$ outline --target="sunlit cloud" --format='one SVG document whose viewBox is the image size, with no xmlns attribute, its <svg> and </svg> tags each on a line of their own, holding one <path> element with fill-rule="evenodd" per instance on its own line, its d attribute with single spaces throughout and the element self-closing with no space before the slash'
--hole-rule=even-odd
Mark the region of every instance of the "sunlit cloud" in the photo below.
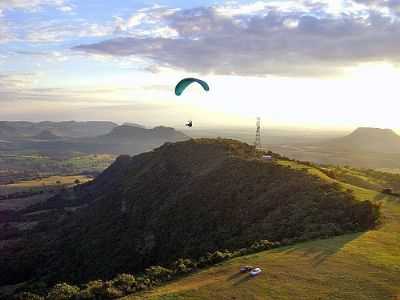
<svg viewBox="0 0 400 300">
<path fill-rule="evenodd" d="M 343 14 L 339 17 L 328 12 L 319 16 L 301 10 L 286 12 L 258 4 L 248 9 L 249 15 L 237 14 L 224 7 L 221 15 L 221 7 L 198 8 L 186 10 L 180 10 L 160 16 L 155 22 L 157 27 L 161 23 L 177 33 L 171 37 L 121 37 L 92 44 L 84 44 L 73 48 L 77 51 L 115 56 L 130 56 L 145 57 L 152 60 L 156 66 L 172 67 L 178 70 L 204 74 L 254 75 L 311 76 L 334 76 L 342 73 L 343 69 L 362 63 L 385 61 L 397 62 L 400 57 L 400 21 L 374 11 L 356 11 L 352 14 Z M 262 15 L 251 13 L 265 8 L 269 9 Z M 317 6 L 334 9 L 330 6 Z"/>
</svg>

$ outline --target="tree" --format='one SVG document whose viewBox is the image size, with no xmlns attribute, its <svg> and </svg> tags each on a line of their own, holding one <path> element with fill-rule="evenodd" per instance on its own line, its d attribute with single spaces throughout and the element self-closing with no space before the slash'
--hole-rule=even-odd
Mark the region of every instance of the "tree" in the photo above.
<svg viewBox="0 0 400 300">
<path fill-rule="evenodd" d="M 136 279 L 133 275 L 129 274 L 120 274 L 112 280 L 113 285 L 125 293 L 134 292 L 137 284 Z"/>
</svg>

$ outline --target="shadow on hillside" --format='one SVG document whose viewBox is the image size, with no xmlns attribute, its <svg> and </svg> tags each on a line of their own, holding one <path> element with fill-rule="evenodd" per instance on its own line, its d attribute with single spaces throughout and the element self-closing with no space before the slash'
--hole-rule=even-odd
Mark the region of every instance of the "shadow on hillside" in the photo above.
<svg viewBox="0 0 400 300">
<path fill-rule="evenodd" d="M 250 273 L 244 273 L 238 272 L 233 274 L 226 279 L 226 281 L 231 281 L 233 286 L 239 285 L 248 281 L 252 278 L 249 274 Z"/>
<path fill-rule="evenodd" d="M 246 275 L 246 273 L 236 272 L 238 273 L 233 274 L 226 279 L 229 281 L 234 280 Z"/>
<path fill-rule="evenodd" d="M 243 277 L 233 283 L 234 286 L 236 286 L 244 283 L 252 279 L 252 277 L 248 274 L 244 274 Z"/>
<path fill-rule="evenodd" d="M 388 195 L 386 195 L 382 193 L 378 193 L 374 198 L 373 200 L 377 202 L 382 200 L 388 197 L 386 196 Z"/>
<path fill-rule="evenodd" d="M 317 267 L 328 259 L 336 254 L 345 247 L 346 244 L 361 237 L 365 233 L 361 232 L 360 233 L 348 234 L 341 236 L 336 237 L 329 239 L 319 240 L 312 242 L 308 242 L 295 245 L 284 251 L 284 253 L 293 253 L 295 252 L 302 253 L 303 256 L 310 259 L 313 266 Z"/>
</svg>

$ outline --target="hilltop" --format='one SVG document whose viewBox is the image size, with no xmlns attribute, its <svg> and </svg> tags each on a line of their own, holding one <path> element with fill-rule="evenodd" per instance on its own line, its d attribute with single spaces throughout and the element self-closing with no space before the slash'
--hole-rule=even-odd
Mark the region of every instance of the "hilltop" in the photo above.
<svg viewBox="0 0 400 300">
<path fill-rule="evenodd" d="M 357 129 L 345 136 L 334 138 L 325 139 L 320 141 L 296 142 L 285 141 L 284 143 L 270 146 L 273 151 L 283 154 L 286 156 L 304 161 L 310 161 L 321 164 L 329 164 L 362 168 L 393 170 L 400 168 L 400 136 L 390 129 L 371 128 L 367 127 L 362 127 Z"/>
<path fill-rule="evenodd" d="M 329 147 L 336 151 L 361 151 L 365 152 L 388 153 L 400 153 L 400 136 L 396 134 L 393 130 L 389 129 L 371 128 L 366 127 L 362 127 L 357 129 L 353 132 L 347 136 L 333 140 L 327 142 L 325 146 Z"/>
<path fill-rule="evenodd" d="M 10 256 L 2 256 L 5 276 L 0 277 L 2 284 L 31 279 L 41 279 L 49 282 L 66 281 L 77 283 L 98 278 L 108 278 L 122 272 L 140 272 L 152 265 L 167 265 L 179 258 L 189 257 L 196 259 L 207 253 L 223 249 L 233 250 L 248 246 L 259 240 L 287 243 L 365 230 L 374 227 L 377 221 L 377 208 L 369 202 L 357 202 L 353 195 L 302 170 L 296 170 L 280 164 L 262 161 L 252 146 L 231 140 L 215 140 L 202 139 L 166 144 L 156 150 L 131 157 L 122 155 L 94 181 L 80 187 L 77 200 L 89 204 L 67 219 L 63 218 L 45 226 L 46 230 L 32 234 L 22 248 L 13 250 Z"/>
</svg>

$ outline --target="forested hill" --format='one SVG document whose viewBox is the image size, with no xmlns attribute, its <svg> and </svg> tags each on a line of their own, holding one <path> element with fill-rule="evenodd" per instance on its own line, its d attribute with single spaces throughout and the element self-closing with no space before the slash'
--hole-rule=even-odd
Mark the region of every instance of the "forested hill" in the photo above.
<svg viewBox="0 0 400 300">
<path fill-rule="evenodd" d="M 140 272 L 150 265 L 167 265 L 178 258 L 184 257 L 197 258 L 207 253 L 222 249 L 233 250 L 248 246 L 258 240 L 269 240 L 275 242 L 297 241 L 342 234 L 346 232 L 365 230 L 374 226 L 377 220 L 377 207 L 368 202 L 356 201 L 351 193 L 343 192 L 336 186 L 325 182 L 300 170 L 295 170 L 277 163 L 261 160 L 252 146 L 231 140 L 200 139 L 167 144 L 153 151 L 133 157 L 122 156 L 97 179 L 81 188 L 80 197 L 90 206 L 76 212 L 73 216 L 48 225 L 45 231 L 30 235 L 28 243 L 18 251 L 13 251 L 11 256 L 1 255 L 0 263 L 4 268 L 0 279 L 3 284 L 38 278 L 51 282 L 63 280 L 76 283 L 99 278 L 108 278 L 122 272 Z"/>
</svg>

